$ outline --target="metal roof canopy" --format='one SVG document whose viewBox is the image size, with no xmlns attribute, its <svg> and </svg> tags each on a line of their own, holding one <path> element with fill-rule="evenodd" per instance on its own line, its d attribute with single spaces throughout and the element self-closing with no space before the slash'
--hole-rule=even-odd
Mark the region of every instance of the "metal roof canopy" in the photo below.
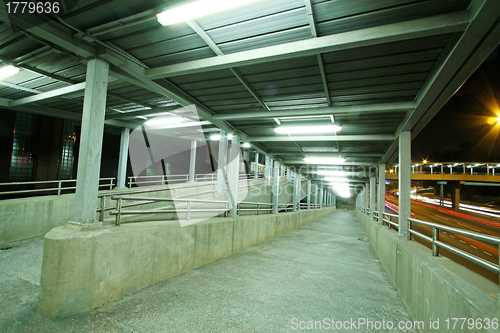
<svg viewBox="0 0 500 333">
<path fill-rule="evenodd" d="M 22 68 L 19 73 L 0 81 L 0 107 L 69 119 L 81 119 L 86 60 L 93 57 L 100 57 L 110 61 L 110 80 L 106 124 L 135 128 L 145 118 L 195 103 L 204 126 L 209 124 L 239 135 L 255 149 L 272 157 L 291 167 L 301 167 L 305 156 L 341 156 L 346 158 L 346 166 L 365 166 L 392 162 L 396 157 L 399 132 L 410 131 L 415 136 L 498 45 L 500 41 L 500 3 L 496 0 L 287 0 L 261 1 L 229 11 L 170 26 L 163 27 L 156 20 L 156 13 L 189 1 L 170 1 L 167 7 L 163 1 L 111 0 L 82 2 L 58 18 L 45 16 L 45 23 L 31 26 L 27 15 L 13 18 L 0 8 L 0 61 Z M 330 114 L 343 129 L 335 135 L 284 135 L 273 132 L 277 124 L 331 124 Z M 303 173 L 313 179 L 318 178 L 306 169 Z"/>
</svg>

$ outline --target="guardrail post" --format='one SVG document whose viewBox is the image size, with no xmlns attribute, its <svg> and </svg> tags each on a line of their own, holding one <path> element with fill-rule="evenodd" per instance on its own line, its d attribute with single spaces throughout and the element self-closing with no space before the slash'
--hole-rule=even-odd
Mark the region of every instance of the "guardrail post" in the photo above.
<svg viewBox="0 0 500 333">
<path fill-rule="evenodd" d="M 122 199 L 120 198 L 117 199 L 116 213 L 115 224 L 118 226 L 120 226 L 121 222 L 121 213 Z"/>
<path fill-rule="evenodd" d="M 408 220 L 408 234 L 407 236 L 408 240 L 412 240 L 412 235 L 410 231 L 411 229 L 412 231 L 412 221 L 410 220 Z"/>
<path fill-rule="evenodd" d="M 59 181 L 58 184 L 58 190 L 57 195 L 60 195 L 61 194 L 62 182 L 63 181 Z"/>
<path fill-rule="evenodd" d="M 434 242 L 439 241 L 439 231 L 437 228 L 433 227 L 432 232 L 432 237 L 433 241 L 432 246 L 433 256 L 439 256 L 439 248 L 437 244 Z"/>
<path fill-rule="evenodd" d="M 100 209 L 99 221 L 103 222 L 102 221 L 104 220 L 104 216 L 106 204 L 106 196 L 101 196 L 100 205 Z"/>
</svg>

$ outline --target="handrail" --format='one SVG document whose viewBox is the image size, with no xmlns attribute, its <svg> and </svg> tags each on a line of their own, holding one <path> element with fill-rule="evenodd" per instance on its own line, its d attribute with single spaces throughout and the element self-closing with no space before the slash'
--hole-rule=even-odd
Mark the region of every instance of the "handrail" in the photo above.
<svg viewBox="0 0 500 333">
<path fill-rule="evenodd" d="M 427 226 L 432 228 L 432 238 L 424 235 L 412 229 L 411 224 L 407 231 L 412 235 L 423 238 L 432 244 L 432 248 L 433 256 L 439 256 L 439 248 L 441 247 L 463 258 L 473 262 L 484 268 L 489 270 L 497 274 L 500 274 L 500 262 L 498 266 L 490 262 L 471 254 L 445 243 L 441 242 L 439 239 L 439 231 L 441 230 L 491 244 L 500 245 L 500 238 L 493 236 L 465 230 L 441 225 L 412 218 L 408 218 L 408 221 Z"/>
<path fill-rule="evenodd" d="M 411 240 L 412 236 L 421 238 L 432 244 L 432 256 L 439 256 L 439 252 L 440 248 L 445 249 L 452 253 L 478 265 L 492 272 L 500 275 L 500 264 L 495 264 L 439 240 L 440 231 L 444 231 L 476 240 L 499 246 L 499 254 L 500 252 L 500 237 L 493 236 L 476 232 L 466 230 L 443 225 L 413 218 L 411 217 L 407 219 L 409 223 L 408 228 L 408 239 Z M 412 228 L 412 223 L 415 223 L 432 228 L 432 238 L 419 232 Z M 383 221 L 387 223 L 389 227 L 392 226 L 399 228 L 398 224 L 384 218 Z M 399 215 L 388 213 L 383 213 L 384 216 L 390 217 L 394 217 L 399 219 Z M 360 211 L 366 214 L 369 213 L 369 209 L 362 207 L 357 207 Z"/>
<path fill-rule="evenodd" d="M 75 182 L 76 184 L 77 179 L 72 179 L 68 180 L 60 180 L 38 181 L 17 182 L 1 183 L 0 182 L 0 186 L 12 186 L 33 185 L 54 184 L 58 184 L 58 186 L 54 187 L 39 189 L 21 190 L 17 190 L 0 192 L 0 195 L 12 194 L 31 193 L 57 191 L 57 195 L 61 195 L 61 191 L 71 190 L 75 190 L 77 186 L 63 186 L 63 183 L 68 183 Z M 99 184 L 99 188 L 104 187 L 109 187 L 110 191 L 115 185 L 115 178 L 112 177 L 108 178 L 100 178 L 99 182 L 103 181 L 107 181 L 110 183 L 103 184 Z"/>
<path fill-rule="evenodd" d="M 226 200 L 217 200 L 182 198 L 171 197 L 167 198 L 155 198 L 143 196 L 130 196 L 129 191 L 121 194 L 115 193 L 111 195 L 111 199 L 116 201 L 115 210 L 110 213 L 110 215 L 115 215 L 115 223 L 117 226 L 121 225 L 121 216 L 128 214 L 160 214 L 176 212 L 187 212 L 187 219 L 190 219 L 190 212 L 216 212 L 225 213 L 226 217 L 229 209 L 230 202 Z M 160 209 L 138 210 L 123 210 L 123 208 L 152 203 L 157 202 L 171 202 L 174 201 L 188 204 L 186 209 L 178 208 L 171 210 Z M 268 212 L 273 211 L 273 203 L 249 202 L 239 202 L 237 208 L 237 212 L 248 211 L 257 211 L 258 215 L 261 211 Z M 225 208 L 193 208 L 192 205 L 198 203 L 223 204 Z M 285 211 L 294 210 L 295 205 L 292 203 L 282 203 L 278 205 L 278 211 Z M 320 204 L 310 204 L 311 208 L 321 208 Z M 109 209 L 103 206 L 100 210 L 102 219 L 104 209 L 105 210 Z M 133 199 L 135 202 L 128 204 L 123 204 L 123 201 L 132 201 Z M 253 208 L 242 208 L 246 205 L 251 205 L 256 206 Z M 256 184 L 244 185 L 247 186 L 255 186 Z M 301 205 L 308 205 L 306 204 L 300 204 L 299 209 Z M 196 195 L 201 193 L 196 193 Z"/>
</svg>

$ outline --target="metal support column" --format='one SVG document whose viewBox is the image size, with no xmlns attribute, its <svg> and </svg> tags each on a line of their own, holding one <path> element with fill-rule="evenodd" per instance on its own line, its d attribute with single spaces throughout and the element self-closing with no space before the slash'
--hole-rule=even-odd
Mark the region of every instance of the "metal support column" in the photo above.
<svg viewBox="0 0 500 333">
<path fill-rule="evenodd" d="M 400 133 L 399 140 L 399 164 L 400 168 L 399 177 L 399 229 L 398 234 L 401 236 L 408 236 L 408 219 L 411 213 L 411 131 L 404 131 Z"/>
<path fill-rule="evenodd" d="M 292 197 L 293 211 L 296 211 L 297 209 L 297 203 L 298 193 L 297 178 L 295 174 L 294 173 L 293 182 L 293 195 Z"/>
<path fill-rule="evenodd" d="M 265 170 L 264 168 L 265 174 L 265 186 L 270 186 L 271 182 L 270 180 L 271 178 L 272 161 L 270 157 L 266 156 L 265 157 Z"/>
<path fill-rule="evenodd" d="M 272 196 L 273 209 L 273 213 L 278 213 L 279 195 L 280 186 L 279 188 L 280 181 L 279 172 L 280 165 L 278 161 L 274 161 L 274 167 L 273 171 L 274 175 L 273 189 Z"/>
<path fill-rule="evenodd" d="M 370 177 L 370 219 L 373 219 L 374 217 L 375 206 L 376 188 L 376 177 L 377 176 L 373 175 L 371 176 Z"/>
<path fill-rule="evenodd" d="M 324 191 L 322 187 L 321 186 L 319 193 L 319 202 L 320 208 L 323 208 L 324 206 L 323 195 Z"/>
<path fill-rule="evenodd" d="M 129 145 L 130 128 L 122 128 L 121 135 L 120 145 L 119 160 L 117 178 L 117 183 L 116 188 L 126 188 L 126 177 L 127 165 Z"/>
<path fill-rule="evenodd" d="M 255 163 L 254 167 L 255 165 L 254 175 L 254 179 L 258 179 L 259 165 L 258 166 L 259 162 L 259 154 L 257 151 L 255 154 Z"/>
<path fill-rule="evenodd" d="M 90 59 L 87 64 L 86 83 L 84 97 L 78 166 L 76 189 L 74 204 L 74 209 L 73 222 L 84 224 L 95 223 L 96 219 L 96 211 L 98 203 L 97 199 L 98 195 L 104 125 L 109 69 L 109 63 L 101 59 Z"/>
<path fill-rule="evenodd" d="M 189 181 L 194 183 L 195 179 L 196 157 L 197 143 L 197 141 L 193 140 L 192 142 L 191 140 L 190 160 L 189 173 Z"/>
<path fill-rule="evenodd" d="M 385 211 L 385 164 L 379 164 L 378 181 L 379 181 L 378 188 L 377 207 L 378 213 L 379 211 L 378 219 L 378 223 L 383 223 L 383 214 Z"/>
<path fill-rule="evenodd" d="M 307 183 L 307 208 L 310 209 L 311 209 L 311 190 L 312 184 L 311 180 L 308 180 Z"/>
<path fill-rule="evenodd" d="M 231 143 L 230 156 L 228 165 L 229 199 L 230 204 L 230 208 L 229 212 L 230 216 L 237 216 L 238 192 L 238 183 L 239 175 L 240 159 L 239 136 L 234 133 Z"/>
<path fill-rule="evenodd" d="M 226 191 L 226 180 L 224 175 L 227 174 L 227 167 L 226 169 L 227 161 L 227 140 L 225 131 L 221 130 L 220 133 L 219 145 L 218 156 L 217 182 L 217 194 L 222 197 Z"/>
</svg>

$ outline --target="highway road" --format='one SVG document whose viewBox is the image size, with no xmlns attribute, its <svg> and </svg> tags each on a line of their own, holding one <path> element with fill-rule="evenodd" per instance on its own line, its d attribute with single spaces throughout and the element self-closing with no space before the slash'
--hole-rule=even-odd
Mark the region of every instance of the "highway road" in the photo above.
<svg viewBox="0 0 500 333">
<path fill-rule="evenodd" d="M 500 237 L 500 220 L 492 218 L 482 217 L 476 214 L 471 214 L 425 203 L 412 200 L 412 217 L 421 220 L 429 222 L 436 223 L 452 227 Z M 475 256 L 499 265 L 499 248 L 497 246 L 443 231 L 441 231 L 439 237 L 440 241 L 467 252 Z M 458 256 L 443 249 L 440 249 L 440 255 L 447 257 L 480 274 L 498 284 L 499 280 L 498 275 L 469 261 Z M 386 213 L 397 214 L 398 205 L 398 197 L 388 194 L 386 196 Z M 432 238 L 432 228 L 414 223 L 411 227 L 416 231 L 421 233 Z M 415 240 L 430 248 L 430 243 L 418 237 L 414 237 Z"/>
</svg>

